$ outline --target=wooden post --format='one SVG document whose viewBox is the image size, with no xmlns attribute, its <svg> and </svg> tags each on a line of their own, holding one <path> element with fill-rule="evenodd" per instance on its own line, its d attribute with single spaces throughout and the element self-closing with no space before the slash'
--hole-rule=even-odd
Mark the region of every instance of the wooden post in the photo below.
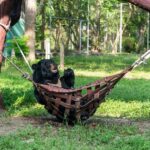
<svg viewBox="0 0 150 150">
<path fill-rule="evenodd" d="M 64 69 L 64 45 L 65 47 L 64 43 L 63 38 L 61 38 L 60 47 L 60 67 L 63 71 Z"/>
<path fill-rule="evenodd" d="M 149 50 L 149 49 L 150 45 L 149 47 L 150 41 L 150 15 L 148 11 L 147 22 L 147 50 Z"/>
<path fill-rule="evenodd" d="M 120 6 L 120 47 L 119 45 L 120 49 L 120 53 L 122 53 L 122 38 L 123 30 L 122 32 L 123 24 L 123 3 L 121 3 Z"/>
<path fill-rule="evenodd" d="M 45 59 L 50 59 L 51 57 L 51 52 L 50 43 L 50 39 L 48 38 L 46 38 L 44 43 L 45 55 Z"/>
<path fill-rule="evenodd" d="M 80 30 L 79 28 L 80 32 L 80 39 L 79 52 L 81 55 L 82 45 L 82 20 L 80 20 Z"/>
<path fill-rule="evenodd" d="M 45 49 L 44 41 L 45 39 L 45 30 L 46 20 L 45 11 L 46 5 L 44 5 L 44 1 L 46 0 L 42 0 L 41 3 L 42 3 L 41 12 L 42 20 L 41 33 L 41 38 L 42 36 L 41 43 L 41 50 L 44 51 Z"/>
<path fill-rule="evenodd" d="M 90 36 L 90 30 L 89 32 L 90 28 L 90 13 L 89 15 L 90 11 L 89 0 L 88 1 L 88 6 L 87 11 L 88 15 L 87 13 L 88 20 L 87 18 L 87 55 L 89 55 L 89 46 L 90 42 L 89 44 Z"/>
</svg>

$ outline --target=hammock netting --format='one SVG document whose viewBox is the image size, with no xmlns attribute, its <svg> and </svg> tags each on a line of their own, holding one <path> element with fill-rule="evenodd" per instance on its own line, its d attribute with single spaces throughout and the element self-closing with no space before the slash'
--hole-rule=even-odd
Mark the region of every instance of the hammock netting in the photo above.
<svg viewBox="0 0 150 150">
<path fill-rule="evenodd" d="M 60 87 L 58 87 L 52 84 L 48 84 L 48 85 L 34 83 L 35 86 L 40 94 L 40 97 L 44 97 L 43 98 L 45 102 L 45 107 L 49 113 L 55 116 L 62 121 L 62 120 L 66 120 L 69 122 L 83 121 L 87 119 L 94 114 L 96 110 L 100 105 L 101 103 L 105 101 L 105 98 L 118 81 L 127 73 L 133 69 L 133 67 L 130 67 L 121 72 L 121 73 L 106 77 L 100 80 L 98 80 L 92 83 L 82 87 L 75 89 L 64 89 Z"/>
<path fill-rule="evenodd" d="M 150 57 L 150 50 L 143 55 L 143 56 L 130 67 L 121 72 L 121 73 L 106 77 L 93 83 L 87 85 L 80 88 L 74 89 L 64 89 L 55 85 L 50 84 L 46 85 L 35 83 L 31 80 L 39 93 L 45 102 L 45 107 L 48 111 L 50 113 L 54 115 L 59 119 L 62 120 L 66 119 L 69 122 L 82 121 L 87 119 L 94 114 L 94 113 L 101 103 L 105 101 L 105 98 L 118 81 L 127 73 L 137 66 Z M 22 0 L 13 0 L 12 6 L 13 8 L 10 14 L 7 12 L 9 8 L 6 7 L 2 7 L 4 5 L 8 6 L 7 3 L 1 3 L 1 9 L 2 14 L 8 15 L 11 19 L 11 26 L 15 24 L 18 20 L 20 16 L 21 10 L 21 6 Z M 148 0 L 128 0 L 129 2 L 142 8 L 146 10 L 150 11 L 150 1 Z M 4 22 L 1 22 L 1 27 L 6 28 L 6 26 L 2 24 Z M 15 66 L 21 73 L 23 72 Z"/>
</svg>

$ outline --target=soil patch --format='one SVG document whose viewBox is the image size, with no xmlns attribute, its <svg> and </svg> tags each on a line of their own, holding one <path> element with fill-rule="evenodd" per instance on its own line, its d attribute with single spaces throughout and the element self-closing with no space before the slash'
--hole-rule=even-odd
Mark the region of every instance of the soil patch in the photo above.
<svg viewBox="0 0 150 150">
<path fill-rule="evenodd" d="M 10 118 L 0 117 L 0 135 L 4 135 L 17 131 L 18 129 L 22 129 L 26 127 L 28 125 L 39 126 L 43 126 L 44 124 L 48 124 L 53 126 L 56 127 L 61 127 L 64 125 L 61 123 L 57 122 L 57 121 L 54 117 L 50 116 L 46 117 L 12 117 Z M 100 124 L 103 125 L 126 125 L 128 126 L 133 125 L 137 127 L 138 127 L 139 131 L 142 133 L 149 131 L 150 131 L 150 121 L 135 121 L 127 119 L 113 118 L 97 118 L 93 117 L 93 118 L 86 121 L 86 125 L 92 126 L 96 126 Z"/>
</svg>

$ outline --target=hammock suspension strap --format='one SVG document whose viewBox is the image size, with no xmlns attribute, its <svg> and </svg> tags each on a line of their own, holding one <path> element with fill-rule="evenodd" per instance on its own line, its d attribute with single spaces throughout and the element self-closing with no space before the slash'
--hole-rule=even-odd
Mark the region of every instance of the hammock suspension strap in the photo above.
<svg viewBox="0 0 150 150">
<path fill-rule="evenodd" d="M 22 50 L 20 46 L 13 33 L 9 28 L 9 31 L 11 34 L 20 52 L 28 67 L 32 74 L 33 71 L 29 63 Z"/>
<path fill-rule="evenodd" d="M 28 80 L 31 81 L 32 81 L 32 79 L 30 75 L 29 74 L 29 73 L 23 71 L 14 63 L 7 57 L 4 56 L 3 53 L 0 53 L 0 55 L 1 55 L 12 64 L 12 67 L 13 65 L 16 69 L 17 70 L 21 73 L 22 77 L 23 77 Z"/>
<path fill-rule="evenodd" d="M 150 57 L 150 50 L 147 51 L 137 60 L 132 64 L 132 67 L 135 68 L 142 64 L 142 63 L 146 63 L 146 59 L 147 61 Z"/>
</svg>

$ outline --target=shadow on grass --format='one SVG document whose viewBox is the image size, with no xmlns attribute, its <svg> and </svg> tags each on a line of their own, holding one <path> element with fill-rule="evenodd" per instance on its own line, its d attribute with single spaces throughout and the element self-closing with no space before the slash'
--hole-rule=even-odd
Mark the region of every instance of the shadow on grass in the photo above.
<svg viewBox="0 0 150 150">
<path fill-rule="evenodd" d="M 30 89 L 31 88 L 26 89 L 13 86 L 11 87 L 4 87 L 0 90 L 2 90 L 3 100 L 4 98 L 4 104 L 6 107 L 7 108 L 14 107 L 18 108 L 16 107 L 22 107 L 24 105 L 28 106 L 29 105 L 34 104 L 36 101 L 33 93 L 33 89 L 32 88 Z"/>
</svg>

